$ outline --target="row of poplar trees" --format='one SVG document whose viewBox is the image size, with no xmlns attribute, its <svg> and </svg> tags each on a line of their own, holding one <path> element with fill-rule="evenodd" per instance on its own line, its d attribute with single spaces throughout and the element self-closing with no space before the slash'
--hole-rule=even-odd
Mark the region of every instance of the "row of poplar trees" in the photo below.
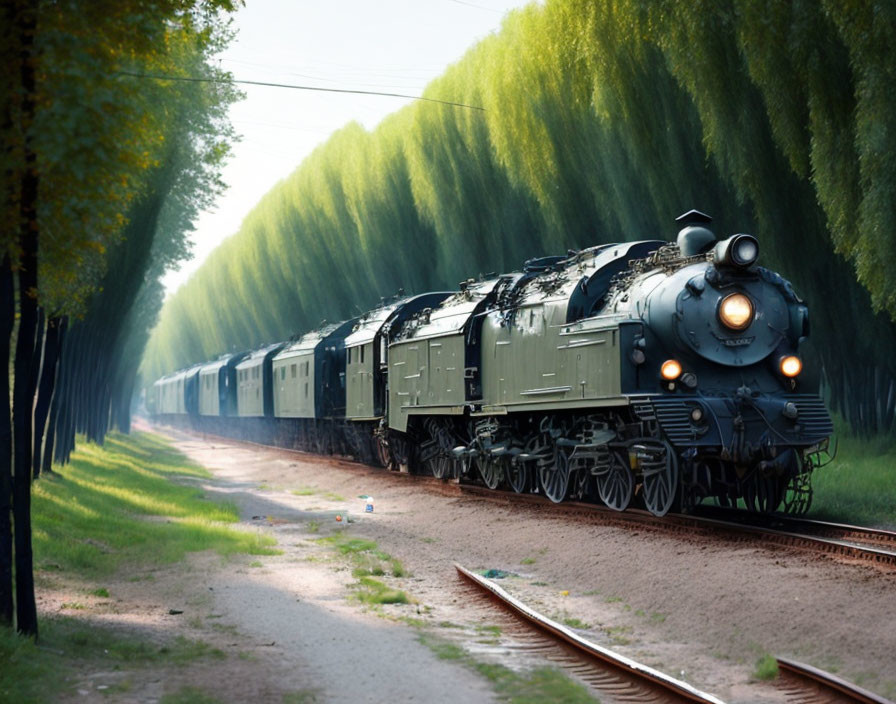
<svg viewBox="0 0 896 704">
<path fill-rule="evenodd" d="M 226 17 L 234 8 L 232 0 L 12 0 L 3 4 L 0 27 L 0 136 L 4 145 L 0 174 L 0 359 L 10 372 L 0 377 L 0 627 L 17 627 L 20 632 L 37 636 L 31 543 L 30 487 L 42 472 L 50 471 L 52 460 L 67 461 L 78 432 L 100 443 L 110 427 L 128 429 L 130 404 L 141 354 L 163 299 L 159 278 L 172 263 L 188 255 L 187 236 L 196 215 L 221 189 L 219 169 L 231 135 L 225 112 L 235 97 L 232 85 L 149 80 L 146 75 L 206 76 L 224 78 L 209 61 L 230 38 Z"/>
<path fill-rule="evenodd" d="M 769 3 L 750 0 L 550 0 L 509 14 L 500 32 L 484 39 L 426 89 L 425 96 L 485 108 L 479 111 L 419 101 L 395 113 L 370 132 L 353 123 L 340 130 L 262 200 L 242 225 L 165 307 L 144 359 L 147 380 L 226 351 L 278 340 L 319 323 L 351 316 L 401 287 L 414 291 L 443 288 L 481 272 L 517 270 L 525 258 L 606 242 L 636 239 L 675 239 L 674 217 L 694 206 L 713 215 L 718 236 L 747 231 L 759 235 L 762 263 L 783 273 L 810 304 L 814 353 L 806 362 L 822 370 L 829 402 L 861 433 L 892 432 L 896 402 L 896 150 L 896 5 L 890 0 L 790 0 Z"/>
</svg>

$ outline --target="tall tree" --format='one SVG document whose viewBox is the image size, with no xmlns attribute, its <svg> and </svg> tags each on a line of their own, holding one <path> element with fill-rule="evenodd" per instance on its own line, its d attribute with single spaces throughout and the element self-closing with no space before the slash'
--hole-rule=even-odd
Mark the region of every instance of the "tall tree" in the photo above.
<svg viewBox="0 0 896 704">
<path fill-rule="evenodd" d="M 768 7 L 748 0 L 623 0 L 613 3 L 549 0 L 510 13 L 499 33 L 484 39 L 428 86 L 424 95 L 484 107 L 484 112 L 418 102 L 399 111 L 369 133 L 354 123 L 338 131 L 260 201 L 236 235 L 224 244 L 165 307 L 147 350 L 143 374 L 147 380 L 238 346 L 252 346 L 371 306 L 400 286 L 411 290 L 438 289 L 485 271 L 516 269 L 525 258 L 608 241 L 674 236 L 672 217 L 694 206 L 713 213 L 719 234 L 748 228 L 761 237 L 763 264 L 782 271 L 812 305 L 814 345 L 832 404 L 861 432 L 893 431 L 896 414 L 896 304 L 896 269 L 874 265 L 896 247 L 892 135 L 896 133 L 896 110 L 891 110 L 896 35 L 892 5 L 871 0 L 797 0 Z M 863 334 L 843 335 L 845 319 Z"/>
<path fill-rule="evenodd" d="M 185 236 L 196 213 L 221 187 L 217 174 L 232 133 L 221 118 L 235 94 L 231 87 L 201 89 L 135 80 L 134 74 L 203 72 L 212 77 L 223 75 L 207 61 L 229 36 L 218 12 L 234 9 L 231 0 L 134 0 L 125 4 L 108 0 L 61 4 L 44 0 L 18 0 L 4 6 L 2 59 L 6 68 L 0 83 L 3 153 L 0 212 L 7 227 L 0 230 L 4 303 L 0 311 L 3 355 L 8 357 L 9 341 L 16 338 L 11 443 L 7 417 L 0 426 L 0 620 L 9 621 L 11 554 L 15 559 L 16 625 L 21 632 L 37 635 L 30 534 L 30 486 L 43 442 L 40 432 L 52 398 L 56 398 L 48 447 L 70 453 L 76 428 L 101 441 L 107 429 L 112 396 L 123 392 L 112 387 L 105 373 L 130 390 L 137 359 L 121 360 L 129 333 L 144 337 L 154 310 L 134 311 L 134 303 L 159 306 L 158 296 L 139 297 L 140 291 L 187 251 Z M 60 391 L 82 390 L 82 398 L 55 392 L 57 322 L 66 315 L 77 322 L 63 348 Z M 92 317 L 105 349 L 77 329 Z M 160 212 L 178 212 L 168 231 L 159 236 Z M 10 505 L 15 523 L 13 551 L 9 551 Z M 44 311 L 49 311 L 52 327 L 44 342 Z M 13 301 L 18 308 L 18 324 L 13 332 Z M 68 352 L 83 364 L 66 365 Z M 91 360 L 83 356 L 88 349 L 98 352 Z"/>
</svg>

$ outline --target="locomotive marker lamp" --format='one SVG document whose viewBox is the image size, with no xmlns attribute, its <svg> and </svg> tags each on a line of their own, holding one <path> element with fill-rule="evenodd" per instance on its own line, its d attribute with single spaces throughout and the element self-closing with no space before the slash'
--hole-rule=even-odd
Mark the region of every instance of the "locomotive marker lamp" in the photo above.
<svg viewBox="0 0 896 704">
<path fill-rule="evenodd" d="M 682 366 L 677 360 L 671 359 L 664 362 L 661 367 L 661 375 L 665 381 L 674 381 L 680 377 L 682 373 Z"/>
<path fill-rule="evenodd" d="M 779 365 L 781 373 L 786 377 L 793 379 L 801 373 L 802 369 L 802 363 L 799 357 L 792 355 L 781 358 Z"/>
<path fill-rule="evenodd" d="M 719 318 L 723 325 L 732 330 L 739 331 L 746 329 L 752 323 L 754 315 L 753 305 L 751 301 L 745 294 L 739 293 L 734 293 L 727 296 L 721 301 L 718 311 Z"/>
</svg>

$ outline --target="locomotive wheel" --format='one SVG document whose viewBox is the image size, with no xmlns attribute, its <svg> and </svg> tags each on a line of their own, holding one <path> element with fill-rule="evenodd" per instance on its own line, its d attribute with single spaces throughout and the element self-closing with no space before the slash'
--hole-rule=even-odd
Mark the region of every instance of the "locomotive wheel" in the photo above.
<svg viewBox="0 0 896 704">
<path fill-rule="evenodd" d="M 453 460 L 443 454 L 439 453 L 427 461 L 427 465 L 433 476 L 438 479 L 443 479 L 447 477 L 453 463 Z"/>
<path fill-rule="evenodd" d="M 584 468 L 580 468 L 576 473 L 575 480 L 575 487 L 572 493 L 577 500 L 585 499 L 591 496 L 593 488 L 592 477 L 591 472 Z"/>
<path fill-rule="evenodd" d="M 552 502 L 557 503 L 562 502 L 568 494 L 570 473 L 568 456 L 563 451 L 556 451 L 554 457 L 554 462 L 542 465 L 538 469 L 539 482 L 544 493 Z"/>
<path fill-rule="evenodd" d="M 774 476 L 765 477 L 757 473 L 752 481 L 747 482 L 744 487 L 744 499 L 747 509 L 752 512 L 766 514 L 774 512 L 782 501 L 784 490 L 782 480 Z"/>
<path fill-rule="evenodd" d="M 811 477 L 810 473 L 806 472 L 791 478 L 786 487 L 783 500 L 784 504 L 783 508 L 784 512 L 790 515 L 802 515 L 807 512 L 812 503 L 813 491 L 811 484 Z"/>
<path fill-rule="evenodd" d="M 452 444 L 451 439 L 447 431 L 439 427 L 434 422 L 426 425 L 430 440 L 421 446 L 421 455 L 427 456 L 424 462 L 425 466 L 436 479 L 443 479 L 447 477 L 454 464 L 454 459 L 447 454 Z"/>
<path fill-rule="evenodd" d="M 377 456 L 382 466 L 393 472 L 398 469 L 397 463 L 393 456 L 390 448 L 384 440 L 378 438 L 375 440 Z"/>
<path fill-rule="evenodd" d="M 499 486 L 504 474 L 504 469 L 500 461 L 483 455 L 476 460 L 479 471 L 483 481 L 488 488 L 494 490 Z"/>
<path fill-rule="evenodd" d="M 651 514 L 660 517 L 666 515 L 676 502 L 679 494 L 678 468 L 673 453 L 666 447 L 665 462 L 656 467 L 642 469 L 643 487 L 643 496 L 646 507 Z"/>
<path fill-rule="evenodd" d="M 506 474 L 508 482 L 513 490 L 517 493 L 524 493 L 528 491 L 530 480 L 530 475 L 529 466 L 524 462 L 512 462 L 508 465 Z"/>
<path fill-rule="evenodd" d="M 601 500 L 612 510 L 622 511 L 627 508 L 633 495 L 634 481 L 632 473 L 627 464 L 618 452 L 614 452 L 612 461 L 607 468 L 596 476 L 598 491 Z"/>
</svg>

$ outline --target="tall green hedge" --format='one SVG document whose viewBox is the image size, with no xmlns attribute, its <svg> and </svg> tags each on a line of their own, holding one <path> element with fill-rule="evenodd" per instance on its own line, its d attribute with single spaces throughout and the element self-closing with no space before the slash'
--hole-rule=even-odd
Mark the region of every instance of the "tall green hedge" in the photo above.
<svg viewBox="0 0 896 704">
<path fill-rule="evenodd" d="M 353 123 L 338 131 L 260 202 L 239 229 L 165 306 L 143 364 L 147 379 L 232 348 L 245 348 L 366 309 L 401 286 L 412 291 L 443 288 L 481 272 L 517 269 L 525 258 L 608 241 L 675 236 L 673 217 L 694 206 L 714 215 L 717 235 L 749 230 L 760 236 L 763 263 L 784 273 L 810 303 L 813 321 L 814 364 L 822 366 L 832 403 L 861 431 L 892 430 L 894 413 L 896 281 L 896 106 L 894 2 L 797 0 L 768 4 L 744 0 L 654 1 L 549 0 L 508 14 L 500 32 L 483 40 L 427 87 L 426 96 L 481 106 L 485 112 L 419 102 L 396 112 L 370 133 Z"/>
</svg>

